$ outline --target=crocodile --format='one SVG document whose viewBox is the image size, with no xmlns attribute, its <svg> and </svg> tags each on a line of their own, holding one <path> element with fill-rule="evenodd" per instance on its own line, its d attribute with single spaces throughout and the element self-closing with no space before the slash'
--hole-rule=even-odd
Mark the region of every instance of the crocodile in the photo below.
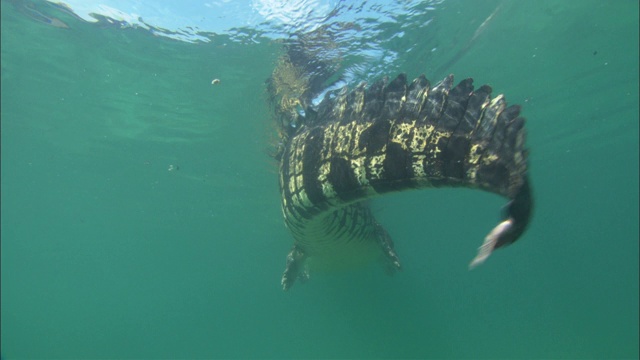
<svg viewBox="0 0 640 360">
<path fill-rule="evenodd" d="M 281 285 L 284 290 L 289 290 L 296 280 L 308 280 L 310 270 L 318 267 L 380 260 L 391 275 L 402 267 L 390 235 L 376 219 L 367 200 L 387 193 L 427 188 L 462 187 L 482 190 L 504 196 L 509 201 L 503 209 L 502 219 L 485 238 L 470 266 L 472 268 L 484 262 L 493 250 L 512 244 L 523 234 L 532 216 L 533 198 L 528 173 L 528 150 L 525 145 L 525 122 L 519 105 L 508 106 L 503 94 L 492 97 L 492 88 L 486 84 L 474 90 L 472 78 L 465 79 L 454 85 L 453 74 L 433 85 L 423 74 L 411 81 L 402 73 L 391 79 L 385 76 L 369 85 L 363 82 L 350 89 L 348 85 L 324 93 L 320 102 L 311 100 L 337 79 L 329 72 L 316 71 L 336 66 L 332 63 L 309 56 L 299 45 L 290 45 L 278 62 L 267 86 L 279 131 L 279 147 L 274 155 L 279 162 L 279 182 L 284 222 L 295 240 L 287 256 Z"/>
</svg>

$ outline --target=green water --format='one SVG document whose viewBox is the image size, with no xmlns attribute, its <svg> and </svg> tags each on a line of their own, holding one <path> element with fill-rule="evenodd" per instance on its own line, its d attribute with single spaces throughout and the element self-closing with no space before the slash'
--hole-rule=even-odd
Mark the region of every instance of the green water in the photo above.
<svg viewBox="0 0 640 360">
<path fill-rule="evenodd" d="M 514 246 L 497 251 L 482 267 L 468 272 L 467 266 L 484 236 L 496 222 L 504 199 L 470 190 L 450 189 L 403 193 L 377 200 L 372 207 L 394 239 L 405 270 L 392 278 L 376 267 L 336 274 L 318 274 L 285 294 L 278 284 L 292 239 L 281 221 L 276 164 L 268 155 L 276 137 L 271 127 L 264 83 L 282 49 L 277 41 L 237 43 L 221 36 L 209 43 L 190 44 L 153 36 L 143 30 L 107 28 L 83 22 L 49 7 L 50 12 L 70 27 L 61 28 L 38 22 L 10 2 L 2 0 L 1 27 L 2 218 L 1 223 L 1 351 L 4 359 L 60 358 L 638 358 L 638 236 L 638 122 L 638 1 L 506 1 L 488 28 L 463 52 L 475 29 L 500 2 L 450 1 L 436 11 L 437 32 L 431 35 L 405 29 L 407 43 L 425 37 L 424 47 L 403 53 L 388 69 L 390 76 L 400 71 L 437 79 L 452 71 L 458 79 L 471 76 L 525 107 L 536 208 L 530 228 Z"/>
</svg>

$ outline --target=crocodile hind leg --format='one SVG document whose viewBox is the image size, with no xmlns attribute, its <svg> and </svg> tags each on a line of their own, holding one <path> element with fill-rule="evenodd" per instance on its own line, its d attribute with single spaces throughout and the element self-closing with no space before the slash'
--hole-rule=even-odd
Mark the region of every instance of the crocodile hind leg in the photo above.
<svg viewBox="0 0 640 360">
<path fill-rule="evenodd" d="M 393 275 L 397 271 L 401 270 L 401 266 L 400 261 L 394 249 L 394 244 L 390 236 L 383 226 L 375 222 L 374 226 L 376 239 L 382 251 L 383 257 L 383 264 L 388 275 Z"/>
<path fill-rule="evenodd" d="M 282 287 L 285 291 L 289 289 L 297 279 L 302 281 L 306 281 L 309 277 L 308 273 L 304 266 L 304 263 L 306 259 L 305 253 L 295 244 L 290 251 L 287 256 L 286 263 L 286 267 L 282 277 L 281 282 Z"/>
</svg>

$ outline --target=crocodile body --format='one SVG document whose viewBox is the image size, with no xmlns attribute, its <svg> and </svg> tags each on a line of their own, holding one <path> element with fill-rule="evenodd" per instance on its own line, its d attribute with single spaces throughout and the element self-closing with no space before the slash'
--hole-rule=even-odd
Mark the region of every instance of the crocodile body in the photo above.
<svg viewBox="0 0 640 360">
<path fill-rule="evenodd" d="M 491 99 L 491 88 L 485 85 L 474 91 L 471 79 L 466 79 L 454 86 L 452 74 L 434 86 L 422 75 L 409 83 L 403 73 L 391 81 L 385 78 L 369 86 L 363 83 L 351 90 L 346 87 L 326 94 L 323 100 L 315 107 L 303 95 L 293 99 L 298 111 L 280 111 L 279 116 L 286 118 L 279 155 L 279 178 L 284 220 L 294 239 L 281 282 L 283 289 L 288 290 L 297 279 L 305 279 L 309 276 L 306 264 L 314 259 L 333 259 L 343 263 L 356 258 L 382 259 L 388 271 L 393 272 L 401 267 L 390 236 L 376 220 L 365 200 L 391 192 L 438 187 L 468 187 L 487 191 L 509 198 L 503 221 L 487 236 L 472 266 L 482 263 L 494 249 L 513 243 L 524 231 L 530 219 L 533 204 L 527 173 L 528 169 L 524 122 L 518 105 L 508 107 L 502 94 Z M 284 110 L 291 102 L 279 102 Z M 308 92 L 309 82 L 301 85 Z"/>
</svg>

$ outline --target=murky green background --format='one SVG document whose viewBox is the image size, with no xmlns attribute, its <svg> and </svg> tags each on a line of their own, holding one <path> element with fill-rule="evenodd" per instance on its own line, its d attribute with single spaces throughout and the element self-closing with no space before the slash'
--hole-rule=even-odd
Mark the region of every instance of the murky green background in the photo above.
<svg viewBox="0 0 640 360">
<path fill-rule="evenodd" d="M 342 274 L 318 274 L 285 294 L 278 284 L 292 239 L 281 221 L 276 163 L 267 155 L 276 138 L 270 122 L 264 83 L 282 49 L 278 42 L 237 43 L 220 36 L 210 43 L 190 44 L 153 36 L 146 31 L 88 24 L 49 7 L 42 7 L 70 27 L 61 28 L 35 21 L 23 7 L 2 0 L 1 176 L 1 322 L 2 358 L 638 358 L 638 346 L 638 162 L 638 1 L 506 1 L 495 19 L 470 48 L 459 54 L 478 26 L 500 2 L 450 1 L 436 11 L 438 33 L 427 35 L 405 29 L 412 42 L 425 35 L 424 57 L 415 50 L 388 67 L 390 76 L 404 70 L 411 78 L 424 72 L 432 80 L 454 72 L 458 80 L 471 76 L 525 107 L 536 208 L 531 228 L 515 245 L 495 253 L 486 264 L 471 272 L 466 268 L 485 234 L 495 225 L 504 199 L 470 190 L 450 189 L 402 193 L 375 201 L 376 214 L 394 238 L 405 271 L 392 278 L 375 266 Z"/>
</svg>

